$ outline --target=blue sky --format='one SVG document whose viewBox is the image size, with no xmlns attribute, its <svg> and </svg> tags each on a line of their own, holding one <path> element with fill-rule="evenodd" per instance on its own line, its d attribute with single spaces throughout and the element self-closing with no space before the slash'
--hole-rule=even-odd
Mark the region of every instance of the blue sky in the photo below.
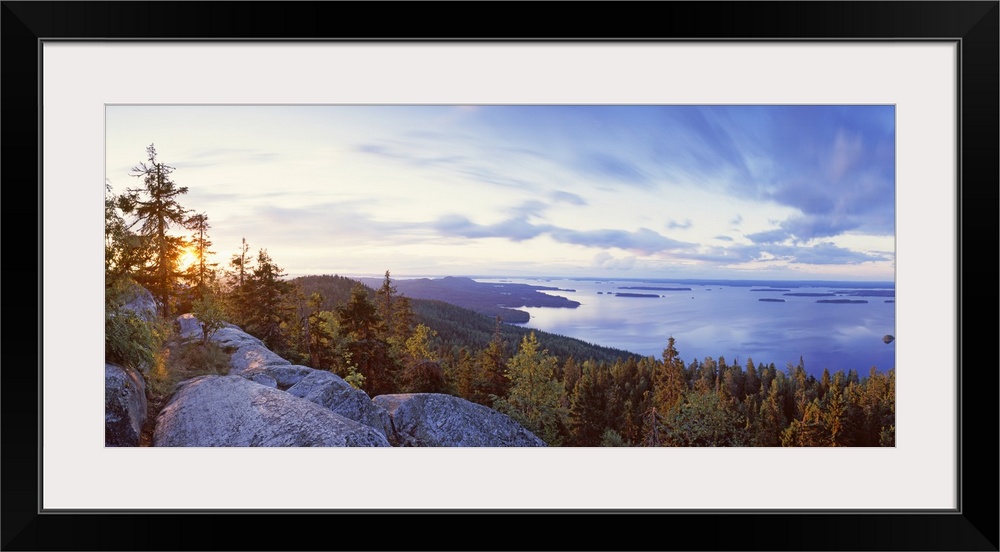
<svg viewBox="0 0 1000 552">
<path fill-rule="evenodd" d="M 895 171 L 895 118 L 893 106 L 581 106 L 577 105 L 403 106 L 205 106 L 108 106 L 106 110 L 106 176 L 116 193 L 140 182 L 128 175 L 153 142 L 161 161 L 175 168 L 174 181 L 189 189 L 181 204 L 208 215 L 217 260 L 224 263 L 245 238 L 254 252 L 263 247 L 288 274 L 381 275 L 386 269 L 399 277 L 458 275 L 682 278 L 894 280 Z"/>
</svg>

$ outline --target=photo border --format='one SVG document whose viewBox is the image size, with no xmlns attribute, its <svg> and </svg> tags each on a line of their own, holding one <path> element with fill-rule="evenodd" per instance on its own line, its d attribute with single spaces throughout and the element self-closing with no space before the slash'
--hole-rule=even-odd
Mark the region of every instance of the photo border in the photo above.
<svg viewBox="0 0 1000 552">
<path fill-rule="evenodd" d="M 653 523 L 650 537 L 669 539 L 678 530 L 706 527 L 699 544 L 684 539 L 685 549 L 931 549 L 994 550 L 998 549 L 996 353 L 987 356 L 981 345 L 996 343 L 995 327 L 978 320 L 996 320 L 995 306 L 963 301 L 962 291 L 996 285 L 997 194 L 998 2 L 726 3 L 630 3 L 627 8 L 574 2 L 574 17 L 598 23 L 599 30 L 552 38 L 552 29 L 561 27 L 532 11 L 528 24 L 521 9 L 492 10 L 493 29 L 522 29 L 519 39 L 570 40 L 855 40 L 956 41 L 959 45 L 958 242 L 958 451 L 959 507 L 954 511 L 759 512 L 707 511 L 602 511 L 574 512 L 577 516 L 600 515 L 601 535 L 585 534 L 553 523 L 550 510 L 492 511 L 355 511 L 342 514 L 376 516 L 375 523 L 414 525 L 432 533 L 438 530 L 415 514 L 447 514 L 470 529 L 481 528 L 494 537 L 485 547 L 516 549 L 529 542 L 522 532 L 496 526 L 496 513 L 528 532 L 530 524 L 567 533 L 558 537 L 559 547 L 625 549 L 647 531 L 635 523 Z M 203 38 L 246 40 L 331 38 L 373 40 L 386 8 L 377 2 L 360 8 L 365 15 L 341 29 L 327 25 L 323 3 L 191 3 L 3 2 L 1 68 L 4 85 L 3 174 L 7 189 L 36 190 L 37 240 L 14 240 L 8 225 L 6 259 L 36 259 L 35 274 L 26 266 L 7 278 L 6 312 L 18 314 L 18 333 L 8 324 L 3 335 L 8 370 L 4 371 L 2 433 L 3 549 L 176 549 L 209 548 L 264 549 L 303 548 L 288 531 L 247 531 L 246 526 L 259 523 L 260 513 L 177 512 L 131 513 L 50 513 L 40 511 L 40 475 L 41 217 L 41 44 L 48 40 L 191 40 Z M 414 549 L 421 533 L 399 530 L 376 536 L 368 543 L 352 541 L 351 548 Z M 449 6 L 393 5 L 403 21 L 438 20 Z M 468 41 L 445 23 L 421 27 L 424 36 L 387 39 Z M 425 541 L 435 549 L 475 549 L 481 546 L 454 538 Z M 276 524 L 313 520 L 316 513 L 270 512 Z M 978 261 L 963 270 L 963 249 L 975 252 L 988 247 L 990 267 Z M 26 210 L 27 201 L 7 202 L 8 223 Z M 963 386 L 963 359 L 976 368 L 969 386 Z M 10 289 L 39 288 L 35 303 Z M 38 426 L 23 423 L 25 409 L 39 413 Z M 212 544 L 198 540 L 202 530 L 216 537 Z M 32 312 L 39 316 L 34 324 L 22 320 Z M 10 368 L 38 365 L 38 372 Z"/>
</svg>

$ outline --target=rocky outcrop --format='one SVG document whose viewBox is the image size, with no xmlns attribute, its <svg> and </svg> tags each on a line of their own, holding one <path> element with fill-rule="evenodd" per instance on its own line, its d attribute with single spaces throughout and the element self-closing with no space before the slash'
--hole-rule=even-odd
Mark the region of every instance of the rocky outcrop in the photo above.
<svg viewBox="0 0 1000 552">
<path fill-rule="evenodd" d="M 138 446 L 143 425 L 147 415 L 147 401 L 145 393 L 145 382 L 142 376 L 134 370 L 106 362 L 105 369 L 105 399 L 106 403 L 105 420 L 106 433 L 105 446 L 119 447 L 124 446 Z"/>
<path fill-rule="evenodd" d="M 451 395 L 430 393 L 413 394 L 393 394 L 376 396 L 372 401 L 386 410 L 391 418 L 398 446 L 427 447 L 544 447 L 546 443 L 506 415 L 481 405 Z"/>
<path fill-rule="evenodd" d="M 385 436 L 371 427 L 351 420 L 317 404 L 280 390 L 262 385 L 239 376 L 202 376 L 180 383 L 174 395 L 158 416 L 153 438 L 154 446 L 239 447 L 342 447 L 391 446 Z"/>
<path fill-rule="evenodd" d="M 307 366 L 293 365 L 287 360 L 272 352 L 264 346 L 250 343 L 241 347 L 232 354 L 229 374 L 242 376 L 248 379 L 253 379 L 262 374 L 274 379 L 278 388 L 284 390 L 288 389 L 316 370 Z"/>
<path fill-rule="evenodd" d="M 348 418 L 376 429 L 392 441 L 393 433 L 389 414 L 382 408 L 373 403 L 367 394 L 353 387 L 337 375 L 324 371 L 315 370 L 288 389 L 288 393 L 320 405 Z"/>
<path fill-rule="evenodd" d="M 231 354 L 228 376 L 204 376 L 180 383 L 174 396 L 157 419 L 154 446 L 462 446 L 495 447 L 545 446 L 544 442 L 507 416 L 491 409 L 450 395 L 427 393 L 379 396 L 374 400 L 333 373 L 294 364 L 272 352 L 260 341 L 232 325 L 226 325 L 208 338 Z M 183 338 L 194 340 L 203 338 L 200 322 L 190 313 L 176 319 Z"/>
<path fill-rule="evenodd" d="M 371 427 L 387 438 L 392 435 L 391 424 L 387 412 L 372 403 L 370 397 L 362 391 L 352 387 L 338 376 L 329 372 L 293 364 L 271 351 L 258 339 L 251 336 L 236 326 L 228 325 L 211 335 L 209 339 L 231 353 L 229 375 L 239 376 L 264 386 L 290 392 L 294 396 L 313 402 L 349 419 Z M 193 314 L 185 314 L 178 317 L 177 322 L 182 337 L 191 340 L 202 340 L 201 324 Z"/>
</svg>

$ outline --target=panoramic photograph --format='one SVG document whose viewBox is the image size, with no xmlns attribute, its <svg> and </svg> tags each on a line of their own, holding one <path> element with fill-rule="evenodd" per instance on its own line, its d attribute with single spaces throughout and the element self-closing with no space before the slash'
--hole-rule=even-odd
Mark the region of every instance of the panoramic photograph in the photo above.
<svg viewBox="0 0 1000 552">
<path fill-rule="evenodd" d="M 108 105 L 105 109 L 105 447 L 895 447 L 896 117 L 893 105 L 212 105 Z"/>
</svg>

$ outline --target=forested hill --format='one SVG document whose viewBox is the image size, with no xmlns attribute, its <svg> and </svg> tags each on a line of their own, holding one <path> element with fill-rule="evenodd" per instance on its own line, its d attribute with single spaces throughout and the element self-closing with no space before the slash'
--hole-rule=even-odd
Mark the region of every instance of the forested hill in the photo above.
<svg viewBox="0 0 1000 552">
<path fill-rule="evenodd" d="M 575 290 L 559 290 L 559 288 L 515 283 L 492 282 L 488 283 L 478 282 L 470 278 L 449 276 L 435 279 L 423 278 L 391 281 L 400 293 L 415 299 L 426 299 L 437 300 L 469 309 L 492 318 L 499 316 L 504 322 L 517 323 L 525 323 L 529 321 L 529 314 L 516 308 L 526 307 L 577 308 L 580 303 L 561 296 L 550 295 L 542 292 L 546 290 L 571 292 Z M 383 282 L 374 278 L 360 278 L 361 282 L 371 287 L 378 287 Z"/>
<path fill-rule="evenodd" d="M 416 324 L 423 324 L 436 332 L 435 345 L 448 350 L 466 349 L 472 351 L 484 349 L 492 339 L 496 326 L 495 318 L 440 300 L 410 298 Z M 499 327 L 502 340 L 508 343 L 508 354 L 513 354 L 523 337 L 534 331 L 541 347 L 562 360 L 571 356 L 579 360 L 592 359 L 599 362 L 613 362 L 631 357 L 638 359 L 640 355 L 626 351 L 587 343 L 577 339 L 502 323 Z M 360 281 L 340 276 L 323 275 L 299 277 L 293 280 L 307 297 L 318 291 L 323 297 L 322 309 L 332 311 L 349 301 L 352 288 Z M 375 290 L 366 284 L 371 299 L 375 298 Z M 403 296 L 410 296 L 400 290 Z"/>
</svg>

